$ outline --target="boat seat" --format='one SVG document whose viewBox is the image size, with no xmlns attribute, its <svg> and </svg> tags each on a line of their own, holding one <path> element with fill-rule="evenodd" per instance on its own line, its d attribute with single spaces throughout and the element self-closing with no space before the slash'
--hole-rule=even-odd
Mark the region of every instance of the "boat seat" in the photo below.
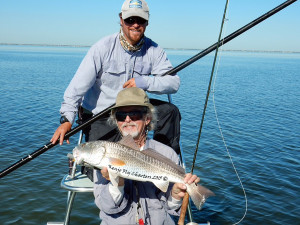
<svg viewBox="0 0 300 225">
<path fill-rule="evenodd" d="M 61 186 L 62 188 L 72 192 L 93 192 L 93 188 L 94 184 L 93 183 L 86 175 L 81 173 L 82 172 L 77 172 L 73 178 L 72 177 L 72 176 L 68 174 L 64 176 L 61 182 Z"/>
<path fill-rule="evenodd" d="M 80 172 L 76 172 L 76 165 L 75 162 L 72 168 L 71 174 L 72 175 L 66 174 L 61 181 L 61 187 L 66 190 L 68 191 L 67 205 L 66 214 L 64 222 L 48 222 L 47 225 L 68 225 L 70 221 L 70 216 L 72 208 L 72 207 L 76 193 L 93 192 L 93 188 L 94 184 L 93 183 L 87 176 L 87 175 L 83 174 L 79 171 Z"/>
<path fill-rule="evenodd" d="M 81 171 L 77 171 L 77 166 L 76 162 L 73 162 L 73 164 L 71 168 L 69 168 L 70 170 L 69 174 L 66 174 L 61 181 L 61 187 L 66 190 L 68 191 L 67 206 L 65 219 L 63 225 L 68 225 L 70 221 L 70 216 L 74 200 L 76 193 L 94 192 L 93 191 L 94 183 L 90 180 L 86 174 L 82 174 Z M 80 132 L 79 143 L 81 143 L 82 139 L 82 132 Z M 72 155 L 68 153 L 68 158 L 72 157 Z"/>
</svg>

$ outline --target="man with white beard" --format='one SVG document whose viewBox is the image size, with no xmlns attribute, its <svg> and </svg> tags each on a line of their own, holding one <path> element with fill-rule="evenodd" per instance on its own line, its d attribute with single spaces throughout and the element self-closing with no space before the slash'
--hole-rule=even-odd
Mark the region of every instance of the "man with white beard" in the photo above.
<svg viewBox="0 0 300 225">
<path fill-rule="evenodd" d="M 149 101 L 148 97 L 145 92 L 141 89 L 137 88 L 131 88 L 128 90 L 124 90 L 120 92 L 118 96 L 116 101 L 116 105 L 112 108 L 111 115 L 109 120 L 112 124 L 116 124 L 122 136 L 131 135 L 138 146 L 141 148 L 145 145 L 148 131 L 153 130 L 157 121 L 154 107 Z"/>
<path fill-rule="evenodd" d="M 157 225 L 164 224 L 171 225 L 175 224 L 170 215 L 179 216 L 182 200 L 186 191 L 186 186 L 180 183 L 170 184 L 167 192 L 161 192 L 152 182 L 142 182 L 126 179 L 119 177 L 118 187 L 112 185 L 107 168 L 100 170 L 94 170 L 94 190 L 95 202 L 100 210 L 100 217 L 102 221 L 101 225 L 122 224 L 153 224 Z M 131 87 L 123 90 L 118 93 L 115 106 L 112 108 L 111 115 L 109 122 L 117 126 L 122 136 L 131 135 L 135 143 L 142 151 L 149 148 L 156 151 L 178 164 L 179 160 L 178 156 L 174 150 L 168 146 L 147 137 L 148 131 L 153 130 L 156 122 L 155 109 L 149 100 L 148 96 L 142 89 L 135 87 Z M 189 173 L 185 177 L 184 182 L 190 184 L 194 182 L 198 183 L 200 178 Z"/>
</svg>

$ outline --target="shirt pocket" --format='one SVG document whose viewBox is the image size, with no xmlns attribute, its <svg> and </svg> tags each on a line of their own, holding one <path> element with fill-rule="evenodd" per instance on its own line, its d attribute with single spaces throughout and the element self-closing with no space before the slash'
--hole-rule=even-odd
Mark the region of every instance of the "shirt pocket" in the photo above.
<svg viewBox="0 0 300 225">
<path fill-rule="evenodd" d="M 151 74 L 151 69 L 152 71 L 151 65 L 149 63 L 141 62 L 142 63 L 137 63 L 134 68 L 134 77 L 141 76 L 147 76 Z"/>
<path fill-rule="evenodd" d="M 102 75 L 98 78 L 100 82 L 100 84 L 110 88 L 110 89 L 114 89 L 119 87 L 123 85 L 126 80 L 126 75 L 125 66 L 126 65 L 115 62 L 111 62 L 106 68 L 103 68 L 103 70 Z"/>
</svg>

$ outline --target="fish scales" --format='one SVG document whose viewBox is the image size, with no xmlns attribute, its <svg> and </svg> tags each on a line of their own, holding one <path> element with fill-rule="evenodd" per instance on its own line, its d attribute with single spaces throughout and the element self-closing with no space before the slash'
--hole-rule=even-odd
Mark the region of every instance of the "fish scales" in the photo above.
<svg viewBox="0 0 300 225">
<path fill-rule="evenodd" d="M 117 157 L 122 160 L 126 162 L 126 166 L 133 168 L 135 167 L 135 171 L 142 171 L 145 173 L 149 173 L 153 174 L 162 173 L 170 179 L 170 174 L 173 178 L 173 180 L 182 182 L 184 174 L 181 170 L 180 176 L 177 175 L 178 171 L 174 168 L 175 164 L 171 166 L 163 161 L 157 160 L 157 159 L 143 153 L 143 151 L 138 151 L 117 143 L 106 142 L 106 157 Z M 149 167 L 152 169 L 148 172 Z"/>
<path fill-rule="evenodd" d="M 129 140 L 123 138 L 120 143 L 116 143 L 107 141 L 99 141 L 84 143 L 74 148 L 73 153 L 75 159 L 78 164 L 85 164 L 102 169 L 103 167 L 107 167 L 112 184 L 117 186 L 116 176 L 120 176 L 128 179 L 151 182 L 162 191 L 166 192 L 169 186 L 169 182 L 176 183 L 184 183 L 184 179 L 185 173 L 184 169 L 166 157 L 153 150 L 149 150 L 149 149 L 141 151 L 136 146 L 126 142 Z M 190 184 L 185 183 L 188 192 L 197 209 L 200 209 L 208 197 L 215 194 L 203 186 L 194 183 Z M 132 142 L 134 143 L 134 140 L 130 136 Z"/>
</svg>

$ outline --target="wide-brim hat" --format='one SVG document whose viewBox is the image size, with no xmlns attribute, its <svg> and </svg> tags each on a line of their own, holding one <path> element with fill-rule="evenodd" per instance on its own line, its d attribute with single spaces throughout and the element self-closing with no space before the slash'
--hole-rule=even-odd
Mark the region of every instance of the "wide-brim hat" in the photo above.
<svg viewBox="0 0 300 225">
<path fill-rule="evenodd" d="M 116 104 L 110 109 L 113 109 L 126 106 L 144 106 L 149 108 L 150 110 L 154 108 L 152 104 L 151 104 L 147 95 L 145 91 L 139 88 L 135 87 L 129 87 L 131 88 L 127 88 L 119 92 L 116 99 Z"/>
<path fill-rule="evenodd" d="M 148 21 L 149 19 L 149 8 L 147 3 L 143 0 L 125 0 L 125 1 L 122 6 L 121 10 L 122 16 L 123 19 L 127 19 L 127 18 L 135 16 L 140 17 Z"/>
</svg>

